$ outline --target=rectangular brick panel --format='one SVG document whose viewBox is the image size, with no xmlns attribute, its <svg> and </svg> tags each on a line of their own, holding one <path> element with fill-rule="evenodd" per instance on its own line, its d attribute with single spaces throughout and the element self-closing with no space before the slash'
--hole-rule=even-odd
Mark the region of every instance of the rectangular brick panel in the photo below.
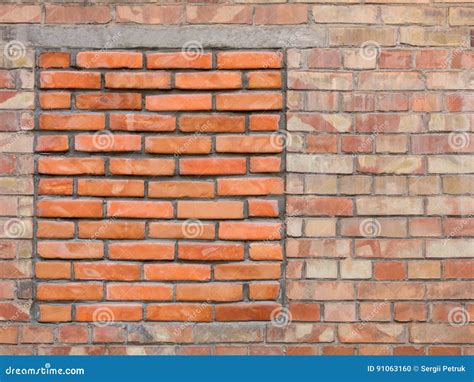
<svg viewBox="0 0 474 382">
<path fill-rule="evenodd" d="M 281 51 L 208 51 L 196 54 L 179 51 L 98 51 L 40 52 L 37 86 L 40 100 L 36 142 L 38 180 L 36 192 L 36 276 L 39 280 L 35 295 L 39 322 L 93 321 L 240 321 L 269 320 L 272 312 L 280 306 L 283 273 L 282 234 L 284 181 L 282 154 L 284 60 Z"/>
</svg>

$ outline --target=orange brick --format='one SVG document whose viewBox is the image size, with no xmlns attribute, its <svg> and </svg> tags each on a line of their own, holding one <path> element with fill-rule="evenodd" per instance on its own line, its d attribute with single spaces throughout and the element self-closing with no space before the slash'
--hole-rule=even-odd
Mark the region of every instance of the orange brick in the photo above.
<svg viewBox="0 0 474 382">
<path fill-rule="evenodd" d="M 145 234 L 145 224 L 141 222 L 115 221 L 80 221 L 78 224 L 79 231 L 78 232 L 78 237 L 85 239 L 143 239 Z"/>
<path fill-rule="evenodd" d="M 140 280 L 140 266 L 137 264 L 124 264 L 107 262 L 107 263 L 76 262 L 74 265 L 74 274 L 76 279 L 81 280 L 110 280 L 125 281 Z"/>
<path fill-rule="evenodd" d="M 241 175 L 247 172 L 246 158 L 184 158 L 179 160 L 180 174 L 183 175 Z"/>
<path fill-rule="evenodd" d="M 166 223 L 153 222 L 149 224 L 149 237 L 153 238 L 174 239 L 215 239 L 215 225 L 210 223 L 200 223 L 199 221 L 191 221 L 187 223 L 183 222 L 177 223 L 172 222 Z"/>
<path fill-rule="evenodd" d="M 111 69 L 126 68 L 133 68 L 135 69 L 143 67 L 142 54 L 137 52 L 122 52 L 100 51 L 92 51 L 90 52 L 80 52 L 77 54 L 76 61 L 77 66 L 84 68 L 107 68 Z"/>
<path fill-rule="evenodd" d="M 192 110 L 211 110 L 212 106 L 212 98 L 211 94 L 177 94 L 175 95 L 154 95 L 146 96 L 145 100 L 146 106 L 145 105 L 146 110 L 155 111 L 169 111 Z"/>
<path fill-rule="evenodd" d="M 212 320 L 212 306 L 205 304 L 151 304 L 147 306 L 147 312 L 146 319 L 152 321 L 183 321 L 204 322 L 208 322 Z"/>
<path fill-rule="evenodd" d="M 73 189 L 73 180 L 65 178 L 44 178 L 39 180 L 38 191 L 38 195 L 46 195 L 44 194 L 53 195 L 72 195 Z"/>
<path fill-rule="evenodd" d="M 262 260 L 266 261 L 275 260 L 282 260 L 283 256 L 281 244 L 265 243 L 251 243 L 250 245 L 249 256 L 251 260 Z"/>
<path fill-rule="evenodd" d="M 174 257 L 174 243 L 168 242 L 133 242 L 129 243 L 109 243 L 109 258 L 116 260 L 172 260 Z"/>
<path fill-rule="evenodd" d="M 255 173 L 265 173 L 280 172 L 281 166 L 281 158 L 277 157 L 264 157 L 260 156 L 258 157 L 254 157 L 250 158 L 250 172 Z"/>
<path fill-rule="evenodd" d="M 243 202 L 239 201 L 177 201 L 177 218 L 182 219 L 241 219 L 244 217 L 243 212 Z"/>
<path fill-rule="evenodd" d="M 137 151 L 141 150 L 141 137 L 136 135 L 117 134 L 115 135 L 97 135 L 75 135 L 75 147 L 76 151 L 95 152 L 109 152 L 118 151 L 122 152 Z"/>
<path fill-rule="evenodd" d="M 38 160 L 38 173 L 42 174 L 59 175 L 80 175 L 85 174 L 96 175 L 100 175 L 104 174 L 104 160 L 100 158 L 94 158 L 50 157 L 40 157 Z"/>
<path fill-rule="evenodd" d="M 46 9 L 45 22 L 55 24 L 101 24 L 108 23 L 112 19 L 110 7 L 106 5 L 89 5 L 85 6 L 79 5 L 61 5 L 47 4 Z"/>
<path fill-rule="evenodd" d="M 179 52 L 175 53 L 153 53 L 147 54 L 147 69 L 186 69 L 190 68 L 199 69 L 210 69 L 212 66 L 212 55 L 209 53 L 205 53 L 193 55 L 185 52 Z"/>
<path fill-rule="evenodd" d="M 283 181 L 279 178 L 231 178 L 227 179 L 218 179 L 218 195 L 231 195 L 235 196 L 242 195 L 277 195 L 283 193 Z"/>
<path fill-rule="evenodd" d="M 241 301 L 243 296 L 242 284 L 214 283 L 208 284 L 178 284 L 176 287 L 176 300 L 179 301 Z"/>
<path fill-rule="evenodd" d="M 282 151 L 282 142 L 271 135 L 255 135 L 251 136 L 218 136 L 216 139 L 216 152 L 243 153 L 278 153 Z"/>
<path fill-rule="evenodd" d="M 231 111 L 248 110 L 280 110 L 282 107 L 282 97 L 280 93 L 262 93 L 238 93 L 220 94 L 216 95 L 216 106 L 217 110 Z"/>
<path fill-rule="evenodd" d="M 140 321 L 142 318 L 142 306 L 138 304 L 98 304 L 96 305 L 80 305 L 76 306 L 76 321 L 96 322 L 101 323 L 103 319 L 105 323 L 116 321 Z"/>
<path fill-rule="evenodd" d="M 37 278 L 44 279 L 71 279 L 71 264 L 68 262 L 37 262 L 35 265 L 35 273 Z"/>
<path fill-rule="evenodd" d="M 66 322 L 71 321 L 72 315 L 71 310 L 71 306 L 51 305 L 41 304 L 43 305 L 39 305 L 39 322 Z"/>
<path fill-rule="evenodd" d="M 128 72 L 113 72 L 105 74 L 105 85 L 107 88 L 118 89 L 169 89 L 171 86 L 171 74 L 164 72 L 157 73 L 143 72 L 138 73 Z"/>
<path fill-rule="evenodd" d="M 100 300 L 103 296 L 102 284 L 98 283 L 67 283 L 63 284 L 39 284 L 37 287 L 37 292 L 36 296 L 38 300 L 52 300 L 56 301 L 65 300 L 70 300 L 74 301 L 81 300 Z"/>
<path fill-rule="evenodd" d="M 210 132 L 245 132 L 245 117 L 219 114 L 219 115 L 186 114 L 179 117 L 179 127 L 182 132 L 199 132 L 203 133 Z"/>
<path fill-rule="evenodd" d="M 111 174 L 124 175 L 158 176 L 170 176 L 174 175 L 175 169 L 175 159 L 143 159 L 121 158 L 109 158 L 109 170 Z"/>
<path fill-rule="evenodd" d="M 57 241 L 39 241 L 37 247 L 37 252 L 40 257 L 50 259 L 101 259 L 104 255 L 103 243 L 99 242 L 79 242 Z"/>
<path fill-rule="evenodd" d="M 54 238 L 58 239 L 65 238 L 74 238 L 74 223 L 72 222 L 43 220 L 39 220 L 37 223 L 37 232 L 36 234 L 38 238 Z"/>
<path fill-rule="evenodd" d="M 281 87 L 281 73 L 277 71 L 262 71 L 260 72 L 251 72 L 247 73 L 248 89 L 272 89 Z"/>
<path fill-rule="evenodd" d="M 103 130 L 105 126 L 105 116 L 102 114 L 62 114 L 49 113 L 45 114 L 41 114 L 39 118 L 39 126 L 41 130 Z"/>
<path fill-rule="evenodd" d="M 145 284 L 132 284 L 120 283 L 116 284 L 107 284 L 107 300 L 124 300 L 139 301 L 143 300 L 148 301 L 164 301 L 171 300 L 173 295 L 173 287 L 169 285 Z"/>
<path fill-rule="evenodd" d="M 249 286 L 249 300 L 274 300 L 278 298 L 280 287 L 278 283 L 251 283 Z"/>
<path fill-rule="evenodd" d="M 220 264 L 215 266 L 214 273 L 215 280 L 254 280 L 277 279 L 281 276 L 280 264 L 275 264 L 269 263 L 267 264 Z"/>
<path fill-rule="evenodd" d="M 200 73 L 177 73 L 175 76 L 175 85 L 177 89 L 196 89 L 200 90 L 211 89 L 237 89 L 242 87 L 241 73 L 236 72 L 204 72 Z"/>
<path fill-rule="evenodd" d="M 202 281 L 206 281 L 210 279 L 211 271 L 210 266 L 204 265 L 174 264 L 146 264 L 144 267 L 144 276 L 146 280 L 157 281 L 176 281 L 183 280 Z"/>
<path fill-rule="evenodd" d="M 107 216 L 110 216 L 124 218 L 172 218 L 174 212 L 173 205 L 169 202 L 134 201 L 127 200 L 129 201 L 107 201 Z"/>
<path fill-rule="evenodd" d="M 111 180 L 91 179 L 78 179 L 77 192 L 79 195 L 96 196 L 113 196 L 117 197 L 121 196 L 138 197 L 144 197 L 144 180 L 119 180 L 115 179 Z"/>
<path fill-rule="evenodd" d="M 279 129 L 280 115 L 265 114 L 261 115 L 256 114 L 252 114 L 249 118 L 249 129 L 252 131 L 275 131 Z"/>
<path fill-rule="evenodd" d="M 162 181 L 158 182 L 149 182 L 149 197 L 156 198 L 184 198 L 188 197 L 199 198 L 209 198 L 214 196 L 214 183 L 206 181 Z"/>
<path fill-rule="evenodd" d="M 39 66 L 42 68 L 66 68 L 70 66 L 70 57 L 69 53 L 65 52 L 45 52 L 40 54 L 39 61 Z"/>
<path fill-rule="evenodd" d="M 226 240 L 279 240 L 281 237 L 281 223 L 270 223 L 248 222 L 221 222 L 219 225 L 219 238 Z"/>
<path fill-rule="evenodd" d="M 141 94 L 137 93 L 85 93 L 75 95 L 76 103 L 76 107 L 79 109 L 96 109 L 100 110 L 105 109 L 131 109 L 138 110 L 142 108 Z"/>
<path fill-rule="evenodd" d="M 183 260 L 204 261 L 238 261 L 244 259 L 244 248 L 242 244 L 205 243 L 187 243 L 183 242 L 178 244 L 178 257 Z"/>
<path fill-rule="evenodd" d="M 66 151 L 69 149 L 68 136 L 64 135 L 46 135 L 37 137 L 36 145 L 35 150 L 38 152 L 57 152 Z"/>
<path fill-rule="evenodd" d="M 216 317 L 215 315 L 217 321 L 266 321 L 271 319 L 272 312 L 277 310 L 281 305 L 276 304 L 258 304 L 254 303 L 252 304 L 243 304 L 221 305 L 216 305 Z"/>
<path fill-rule="evenodd" d="M 278 201 L 273 200 L 252 199 L 248 201 L 249 215 L 251 217 L 277 217 L 279 214 Z"/>
<path fill-rule="evenodd" d="M 116 114 L 114 113 L 110 115 L 110 129 L 113 130 L 140 131 L 174 131 L 176 128 L 176 117 L 172 116 L 164 115 L 140 114 Z"/>
<path fill-rule="evenodd" d="M 191 137 L 147 137 L 145 141 L 145 151 L 149 153 L 162 154 L 172 154 L 176 155 L 189 154 L 206 154 L 211 152 L 211 138 L 207 137 Z"/>
<path fill-rule="evenodd" d="M 64 71 L 44 71 L 40 73 L 40 84 L 41 88 L 50 89 L 100 89 L 101 83 L 100 73 L 92 72 Z"/>
<path fill-rule="evenodd" d="M 39 100 L 41 108 L 46 109 L 61 109 L 70 108 L 71 104 L 71 94 L 68 92 L 49 92 L 45 93 L 40 93 Z"/>
<path fill-rule="evenodd" d="M 97 200 L 76 200 L 54 199 L 44 199 L 38 201 L 36 205 L 36 212 L 38 217 L 60 217 L 69 218 L 102 217 L 102 202 Z"/>
<path fill-rule="evenodd" d="M 221 52 L 217 54 L 217 67 L 220 69 L 260 69 L 281 68 L 283 55 L 275 52 L 248 52 Z"/>
</svg>

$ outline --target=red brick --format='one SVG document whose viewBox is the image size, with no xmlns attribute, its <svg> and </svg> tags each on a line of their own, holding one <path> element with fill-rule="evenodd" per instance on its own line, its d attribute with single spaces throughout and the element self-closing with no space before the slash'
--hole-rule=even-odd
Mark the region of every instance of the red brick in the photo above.
<svg viewBox="0 0 474 382">
<path fill-rule="evenodd" d="M 374 264 L 374 278 L 377 280 L 400 280 L 406 278 L 406 270 L 404 262 L 378 262 Z"/>
<path fill-rule="evenodd" d="M 243 116 L 224 115 L 222 114 L 216 115 L 186 114 L 179 117 L 179 130 L 185 132 L 199 132 L 203 133 L 220 132 L 234 132 L 236 133 L 245 131 L 245 120 Z"/>
<path fill-rule="evenodd" d="M 187 197 L 200 198 L 208 198 L 214 196 L 214 183 L 205 181 L 163 181 L 159 182 L 149 182 L 149 197 L 156 198 L 183 198 Z"/>
<path fill-rule="evenodd" d="M 156 281 L 181 281 L 185 280 L 190 281 L 206 281 L 210 280 L 211 272 L 210 266 L 202 265 L 176 264 L 146 264 L 144 267 L 144 276 L 145 280 Z"/>
<path fill-rule="evenodd" d="M 142 108 L 141 94 L 137 93 L 85 93 L 75 95 L 76 105 L 77 109 L 96 109 L 100 110 L 107 109 L 131 109 L 138 110 Z"/>
<path fill-rule="evenodd" d="M 120 89 L 169 89 L 171 86 L 171 77 L 170 73 L 162 72 L 164 73 L 145 73 L 141 72 L 139 73 L 127 72 L 113 72 L 105 74 L 105 85 L 107 88 Z"/>
<path fill-rule="evenodd" d="M 61 222 L 45 220 L 38 220 L 37 223 L 37 238 L 55 238 L 59 239 L 64 238 L 74 238 L 74 222 L 67 222 L 61 221 Z"/>
<path fill-rule="evenodd" d="M 36 145 L 35 150 L 38 152 L 57 152 L 66 151 L 69 149 L 68 136 L 64 135 L 47 135 L 45 136 L 41 136 L 37 137 Z"/>
<path fill-rule="evenodd" d="M 153 53 L 147 54 L 147 69 L 186 69 L 190 68 L 197 69 L 211 69 L 212 65 L 212 55 L 209 53 L 205 53 L 195 52 L 199 54 L 190 54 L 186 52 L 179 52 L 175 53 Z"/>
<path fill-rule="evenodd" d="M 74 301 L 79 300 L 101 300 L 103 296 L 103 291 L 102 284 L 98 283 L 76 283 L 54 284 L 38 284 L 37 291 L 37 300 L 51 300 L 55 301 L 66 300 L 70 300 Z"/>
<path fill-rule="evenodd" d="M 93 114 L 89 113 L 79 114 L 62 114 L 48 113 L 46 114 L 41 114 L 39 118 L 39 127 L 43 130 L 103 130 L 105 126 L 105 116 L 102 114 Z"/>
<path fill-rule="evenodd" d="M 254 135 L 250 136 L 218 136 L 216 139 L 216 152 L 233 153 L 278 153 L 282 151 L 282 143 L 272 135 Z"/>
<path fill-rule="evenodd" d="M 247 73 L 248 89 L 268 89 L 277 88 L 277 89 L 281 87 L 281 76 L 280 72 L 276 71 L 262 71 L 258 72 L 251 72 Z"/>
<path fill-rule="evenodd" d="M 145 141 L 145 151 L 149 153 L 162 154 L 172 154 L 176 155 L 189 154 L 208 154 L 211 150 L 211 138 L 207 137 L 147 137 Z"/>
<path fill-rule="evenodd" d="M 246 158 L 184 158 L 179 160 L 180 174 L 183 175 L 241 175 L 247 172 Z"/>
<path fill-rule="evenodd" d="M 108 323 L 114 321 L 138 321 L 142 319 L 142 306 L 138 304 L 128 304 L 124 305 L 114 304 L 102 304 L 98 305 L 80 305 L 76 306 L 76 321 L 86 321 L 102 323 Z"/>
<path fill-rule="evenodd" d="M 78 52 L 76 59 L 76 66 L 83 68 L 107 68 L 111 69 L 126 68 L 131 68 L 135 69 L 143 67 L 142 54 L 138 52 L 127 52 L 95 51 L 90 52 Z"/>
<path fill-rule="evenodd" d="M 278 202 L 277 200 L 268 200 L 252 199 L 248 201 L 249 216 L 254 217 L 278 217 L 279 213 Z"/>
<path fill-rule="evenodd" d="M 236 261 L 244 259 L 244 248 L 242 244 L 204 243 L 186 243 L 178 243 L 178 258 L 183 260 L 204 261 Z"/>
<path fill-rule="evenodd" d="M 221 52 L 217 54 L 217 67 L 220 69 L 267 69 L 280 68 L 282 65 L 282 60 L 283 56 L 281 53 L 271 52 L 253 52 L 249 51 L 247 52 Z"/>
<path fill-rule="evenodd" d="M 281 306 L 277 304 L 257 304 L 253 303 L 251 304 L 242 304 L 220 305 L 216 305 L 216 321 L 265 321 L 270 320 L 273 311 L 277 310 Z"/>
<path fill-rule="evenodd" d="M 447 69 L 448 65 L 448 51 L 444 50 L 420 50 L 415 53 L 416 68 L 429 69 Z"/>
<path fill-rule="evenodd" d="M 175 76 L 175 85 L 177 89 L 196 89 L 200 90 L 209 89 L 237 89 L 242 87 L 241 73 L 235 72 L 207 72 L 199 73 L 177 73 Z"/>
<path fill-rule="evenodd" d="M 172 218 L 174 210 L 172 204 L 168 202 L 133 201 L 107 201 L 107 216 L 126 218 Z"/>
<path fill-rule="evenodd" d="M 280 93 L 231 93 L 227 94 L 216 94 L 216 106 L 217 110 L 231 111 L 248 110 L 280 110 L 282 107 L 282 97 Z"/>
<path fill-rule="evenodd" d="M 76 200 L 54 199 L 44 199 L 37 202 L 36 207 L 37 216 L 42 217 L 60 217 L 71 218 L 102 217 L 102 202 L 97 200 Z"/>
<path fill-rule="evenodd" d="M 252 24 L 252 7 L 244 5 L 224 5 L 211 5 L 202 5 L 198 6 L 188 5 L 186 8 L 186 19 L 188 23 L 193 24 Z"/>
<path fill-rule="evenodd" d="M 71 279 L 71 264 L 68 262 L 37 262 L 35 265 L 35 274 L 37 278 L 44 279 Z"/>
<path fill-rule="evenodd" d="M 117 134 L 115 135 L 97 135 L 75 135 L 75 151 L 96 152 L 111 152 L 115 151 L 120 152 L 124 152 L 137 151 L 141 150 L 141 137 L 136 135 Z"/>
<path fill-rule="evenodd" d="M 331 49 L 310 49 L 308 56 L 308 68 L 340 68 L 342 65 L 342 59 L 341 55 L 337 50 Z"/>
<path fill-rule="evenodd" d="M 73 179 L 61 178 L 44 178 L 39 180 L 38 191 L 38 195 L 72 195 L 73 189 Z"/>
<path fill-rule="evenodd" d="M 85 239 L 143 239 L 145 234 L 145 226 L 143 222 L 113 221 L 80 221 L 78 224 L 78 237 Z"/>
<path fill-rule="evenodd" d="M 260 282 L 262 283 L 251 283 L 249 286 L 249 299 L 258 301 L 267 300 L 275 300 L 278 298 L 280 287 L 278 283 L 266 283 Z"/>
<path fill-rule="evenodd" d="M 221 222 L 219 225 L 219 238 L 226 240 L 279 240 L 281 236 L 281 223 L 270 223 L 248 222 Z"/>
<path fill-rule="evenodd" d="M 81 280 L 108 280 L 125 281 L 140 280 L 140 266 L 136 264 L 103 263 L 76 262 L 78 263 L 74 263 L 74 274 L 76 279 Z"/>
<path fill-rule="evenodd" d="M 266 157 L 260 156 L 258 157 L 254 157 L 250 158 L 250 172 L 255 173 L 265 173 L 280 172 L 281 166 L 281 158 L 277 157 Z"/>
<path fill-rule="evenodd" d="M 43 305 L 39 305 L 39 322 L 66 322 L 71 321 L 72 315 L 71 310 L 71 306 L 51 305 L 41 304 Z"/>
<path fill-rule="evenodd" d="M 124 180 L 110 179 L 106 180 L 96 179 L 79 179 L 77 185 L 77 192 L 79 195 L 94 196 L 108 196 L 117 197 L 121 196 L 138 197 L 144 197 L 144 180 Z"/>
<path fill-rule="evenodd" d="M 109 170 L 111 174 L 125 175 L 150 176 L 170 176 L 174 175 L 175 169 L 175 159 L 143 159 L 121 158 L 109 158 Z"/>
<path fill-rule="evenodd" d="M 44 71 L 40 73 L 40 80 L 41 88 L 50 89 L 100 89 L 101 84 L 100 73 L 94 72 L 65 71 Z"/>
<path fill-rule="evenodd" d="M 114 113 L 110 115 L 110 129 L 113 130 L 140 131 L 174 131 L 176 128 L 176 120 L 175 116 L 146 114 L 126 114 Z"/>
<path fill-rule="evenodd" d="M 230 178 L 226 179 L 218 179 L 218 194 L 227 196 L 230 195 L 236 196 L 241 195 L 277 195 L 283 193 L 283 184 L 282 179 L 278 178 Z"/>
<path fill-rule="evenodd" d="M 168 285 L 144 284 L 136 284 L 119 283 L 115 284 L 107 284 L 107 299 L 112 300 L 149 301 L 164 301 L 171 300 L 173 295 L 173 290 L 172 286 Z"/>
<path fill-rule="evenodd" d="M 151 304 L 147 306 L 147 320 L 154 321 L 181 321 L 204 322 L 208 322 L 212 320 L 212 307 L 207 304 Z"/>
<path fill-rule="evenodd" d="M 403 51 L 399 50 L 393 51 L 388 51 L 384 50 L 380 53 L 379 62 L 379 67 L 383 69 L 409 69 L 412 65 L 412 55 L 410 51 Z"/>
<path fill-rule="evenodd" d="M 214 271 L 214 276 L 216 280 L 255 280 L 278 279 L 281 275 L 280 264 L 223 264 L 221 265 L 216 265 Z"/>
<path fill-rule="evenodd" d="M 243 210 L 243 202 L 239 201 L 214 201 L 210 202 L 206 201 L 177 201 L 177 218 L 182 219 L 241 219 L 244 217 Z"/>
<path fill-rule="evenodd" d="M 209 94 L 192 94 L 190 95 L 180 94 L 174 95 L 156 95 L 146 96 L 145 100 L 146 104 L 146 109 L 152 111 L 169 111 L 192 110 L 211 110 L 212 106 L 212 96 Z"/>
<path fill-rule="evenodd" d="M 243 295 L 242 286 L 241 284 L 217 283 L 213 283 L 209 284 L 178 284 L 176 287 L 176 300 L 179 301 L 241 301 Z"/>
<path fill-rule="evenodd" d="M 71 324 L 67 325 L 63 325 L 59 326 L 58 331 L 58 338 L 60 342 L 65 343 L 87 343 L 89 338 L 88 327 L 81 325 L 74 325 Z"/>
<path fill-rule="evenodd" d="M 57 157 L 40 157 L 38 160 L 38 173 L 42 174 L 57 175 L 81 175 L 85 174 L 94 175 L 100 175 L 104 174 L 104 160 L 100 158 L 89 158 Z"/>
<path fill-rule="evenodd" d="M 0 6 L 0 23 L 39 23 L 41 20 L 41 5 L 32 5 L 10 4 L 4 4 Z"/>
<path fill-rule="evenodd" d="M 57 241 L 40 241 L 37 245 L 37 252 L 40 257 L 50 259 L 100 259 L 104 257 L 103 242 L 79 242 Z"/>
<path fill-rule="evenodd" d="M 184 12 L 182 7 L 173 5 L 166 6 L 154 5 L 135 6 L 121 5 L 116 5 L 116 22 L 129 22 L 143 24 L 176 24 L 182 21 Z"/>
<path fill-rule="evenodd" d="M 41 93 L 39 97 L 40 105 L 42 109 L 63 109 L 70 108 L 71 104 L 71 94 L 67 92 L 49 92 L 45 93 Z"/>
<path fill-rule="evenodd" d="M 215 225 L 212 223 L 203 223 L 191 220 L 187 223 L 177 223 L 173 222 L 167 223 L 163 223 L 153 222 L 149 224 L 149 237 L 153 238 L 174 239 L 215 239 Z"/>
<path fill-rule="evenodd" d="M 251 243 L 249 249 L 249 256 L 251 260 L 261 260 L 265 261 L 278 260 L 282 260 L 283 256 L 282 249 L 281 245 L 277 244 L 267 243 Z"/>
<path fill-rule="evenodd" d="M 260 115 L 256 114 L 252 114 L 249 118 L 249 130 L 254 131 L 274 131 L 279 129 L 280 116 L 278 115 L 264 114 Z"/>
<path fill-rule="evenodd" d="M 174 243 L 168 242 L 159 243 L 157 242 L 134 242 L 130 243 L 109 243 L 109 258 L 115 260 L 172 260 L 174 257 Z"/>
</svg>

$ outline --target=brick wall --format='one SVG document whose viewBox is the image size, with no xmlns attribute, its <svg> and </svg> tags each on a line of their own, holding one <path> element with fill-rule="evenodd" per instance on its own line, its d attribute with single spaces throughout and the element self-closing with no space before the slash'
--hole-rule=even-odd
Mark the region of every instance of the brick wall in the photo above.
<svg viewBox="0 0 474 382">
<path fill-rule="evenodd" d="M 375 0 L 368 4 L 265 1 L 239 3 L 142 4 L 5 4 L 0 6 L 0 32 L 5 48 L 0 59 L 0 200 L 0 287 L 0 353 L 10 354 L 472 354 L 473 321 L 473 142 L 473 70 L 472 30 L 474 9 L 470 3 L 418 0 L 415 5 Z M 244 52 L 267 52 L 263 63 L 258 56 L 235 59 Z M 175 186 L 193 181 L 193 187 Z"/>
</svg>

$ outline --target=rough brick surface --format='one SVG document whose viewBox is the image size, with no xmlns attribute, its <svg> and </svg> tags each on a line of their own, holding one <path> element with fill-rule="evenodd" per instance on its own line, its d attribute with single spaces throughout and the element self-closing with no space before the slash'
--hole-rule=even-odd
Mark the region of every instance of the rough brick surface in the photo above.
<svg viewBox="0 0 474 382">
<path fill-rule="evenodd" d="M 416 0 L 411 4 L 387 0 L 366 3 L 343 0 L 332 2 L 300 1 L 227 1 L 213 2 L 138 3 L 120 1 L 83 4 L 19 2 L 0 5 L 0 25 L 7 30 L 0 53 L 0 354 L 343 354 L 414 355 L 473 354 L 473 183 L 473 11 L 470 2 Z"/>
</svg>

